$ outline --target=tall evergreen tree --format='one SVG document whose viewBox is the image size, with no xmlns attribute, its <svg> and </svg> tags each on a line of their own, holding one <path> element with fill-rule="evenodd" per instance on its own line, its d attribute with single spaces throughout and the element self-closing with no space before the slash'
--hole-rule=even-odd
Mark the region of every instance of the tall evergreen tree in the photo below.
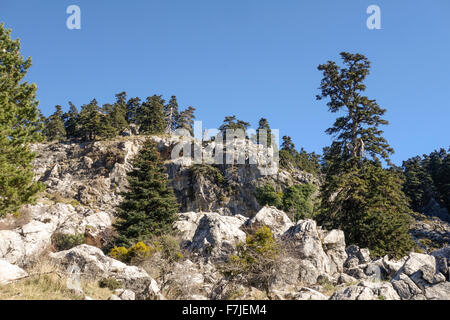
<svg viewBox="0 0 450 320">
<path fill-rule="evenodd" d="M 67 136 L 67 138 L 71 139 L 76 138 L 79 136 L 79 114 L 78 110 L 75 105 L 71 102 L 69 102 L 70 107 L 68 112 L 64 113 L 63 118 Z"/>
<path fill-rule="evenodd" d="M 98 105 L 97 100 L 93 99 L 89 104 L 83 106 L 80 112 L 79 117 L 79 136 L 85 141 L 91 141 L 103 138 L 109 138 L 114 137 L 115 133 L 114 129 L 111 124 L 108 117 L 104 114 Z"/>
<path fill-rule="evenodd" d="M 184 110 L 179 114 L 177 124 L 177 129 L 181 128 L 184 129 L 188 130 L 191 135 L 193 136 L 193 128 L 195 116 L 195 108 L 191 106 L 190 106 L 185 110 Z"/>
<path fill-rule="evenodd" d="M 66 139 L 66 130 L 64 125 L 62 108 L 60 105 L 56 105 L 56 110 L 45 122 L 45 126 L 43 132 L 46 137 L 48 141 L 61 141 Z"/>
<path fill-rule="evenodd" d="M 267 119 L 265 118 L 261 118 L 259 121 L 259 126 L 257 130 L 257 143 L 263 143 L 261 142 L 260 141 L 260 130 L 265 130 L 265 134 L 267 139 L 267 146 L 271 146 L 272 144 L 272 132 L 269 124 Z"/>
<path fill-rule="evenodd" d="M 360 54 L 353 54 L 342 51 L 341 56 L 345 67 L 341 68 L 334 61 L 328 61 L 328 64 L 319 65 L 318 70 L 323 71 L 323 77 L 320 88 L 322 93 L 316 96 L 318 100 L 329 98 L 327 105 L 331 113 L 344 112 L 343 116 L 337 118 L 333 126 L 326 130 L 327 134 L 335 136 L 334 146 L 331 150 L 339 152 L 338 156 L 341 160 L 345 161 L 350 158 L 363 158 L 367 154 L 376 160 L 380 157 L 384 159 L 389 163 L 389 155 L 394 152 L 387 142 L 382 136 L 383 131 L 378 128 L 381 125 L 387 125 L 389 122 L 381 118 L 384 114 L 386 110 L 381 108 L 376 101 L 369 98 L 363 95 L 366 88 L 364 81 L 369 72 L 370 66 L 369 60 L 364 56 Z"/>
<path fill-rule="evenodd" d="M 107 105 L 106 112 L 110 124 L 114 129 L 116 135 L 120 133 L 127 128 L 128 124 L 126 119 L 127 115 L 127 107 L 126 92 L 122 92 L 116 95 L 116 102 L 112 105 Z"/>
<path fill-rule="evenodd" d="M 141 99 L 137 97 L 133 98 L 130 98 L 127 102 L 127 108 L 126 119 L 129 125 L 130 124 L 137 124 L 137 115 L 138 111 L 141 106 Z"/>
<path fill-rule="evenodd" d="M 115 225 L 119 235 L 115 245 L 124 245 L 128 246 L 134 242 L 140 241 L 144 241 L 153 235 L 160 235 L 169 232 L 176 217 L 176 213 L 179 207 L 166 173 L 155 143 L 148 139 L 139 153 L 133 162 L 134 170 L 128 173 L 129 190 L 123 194 L 124 198 L 118 209 L 118 220 Z"/>
<path fill-rule="evenodd" d="M 160 134 L 164 132 L 167 126 L 167 124 L 164 113 L 164 106 L 165 102 L 163 98 L 157 95 L 153 95 L 152 97 L 148 97 L 146 101 L 142 103 L 137 111 L 137 121 L 140 126 L 140 132 L 147 134 Z"/>
<path fill-rule="evenodd" d="M 40 132 L 38 102 L 36 98 L 36 85 L 23 81 L 26 74 L 32 63 L 31 58 L 25 59 L 20 53 L 20 40 L 12 40 L 10 36 L 11 30 L 5 29 L 3 22 L 0 26 L 0 216 L 18 209 L 23 204 L 32 201 L 35 194 L 42 189 L 41 185 L 33 181 L 32 161 L 36 155 L 29 148 L 30 144 L 41 141 L 42 137 Z"/>
<path fill-rule="evenodd" d="M 332 61 L 317 68 L 324 73 L 317 99 L 329 98 L 327 105 L 331 112 L 344 112 L 343 116 L 337 118 L 333 126 L 325 131 L 330 135 L 334 135 L 335 139 L 329 148 L 324 149 L 325 169 L 326 175 L 321 194 L 322 198 L 321 213 L 319 220 L 329 228 L 341 228 L 345 233 L 347 242 L 367 247 L 377 254 L 403 255 L 413 246 L 408 231 L 409 221 L 404 212 L 408 212 L 407 199 L 402 190 L 403 182 L 397 171 L 383 169 L 379 160 L 379 156 L 390 165 L 389 156 L 394 151 L 382 136 L 382 131 L 377 127 L 389 123 L 381 118 L 386 110 L 379 107 L 375 100 L 371 100 L 362 94 L 366 88 L 364 81 L 369 72 L 370 63 L 364 55 L 344 52 L 340 54 L 346 67 L 342 68 Z M 369 155 L 372 160 L 366 159 Z"/>
<path fill-rule="evenodd" d="M 167 125 L 166 132 L 170 134 L 171 132 L 177 128 L 178 124 L 179 115 L 178 104 L 176 97 L 177 96 L 172 96 L 169 102 L 169 103 L 164 106 L 164 111 L 166 119 Z"/>
</svg>

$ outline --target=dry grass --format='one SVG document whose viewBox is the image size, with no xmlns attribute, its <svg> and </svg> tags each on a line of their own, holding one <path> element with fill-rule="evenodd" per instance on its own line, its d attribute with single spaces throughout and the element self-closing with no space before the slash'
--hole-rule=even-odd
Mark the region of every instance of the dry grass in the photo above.
<svg viewBox="0 0 450 320">
<path fill-rule="evenodd" d="M 0 300 L 80 300 L 85 299 L 83 295 L 78 294 L 67 287 L 67 277 L 53 265 L 46 261 L 40 261 L 35 266 L 28 270 L 29 277 L 4 285 L 0 285 Z M 106 288 L 100 288 L 97 282 L 92 282 L 82 281 L 82 287 L 85 294 L 95 300 L 103 300 L 111 297 L 111 291 Z"/>
</svg>

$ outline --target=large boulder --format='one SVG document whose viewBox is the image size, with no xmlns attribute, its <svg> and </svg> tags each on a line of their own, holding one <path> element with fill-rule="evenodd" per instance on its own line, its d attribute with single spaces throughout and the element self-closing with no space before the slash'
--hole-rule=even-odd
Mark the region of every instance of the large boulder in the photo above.
<svg viewBox="0 0 450 320">
<path fill-rule="evenodd" d="M 233 216 L 224 216 L 214 212 L 212 213 L 205 213 L 200 220 L 192 240 L 190 247 L 193 251 L 197 252 L 206 257 L 219 258 L 224 258 L 234 251 L 238 243 L 246 242 L 246 234 L 241 228 L 247 219 L 241 215 Z"/>
<path fill-rule="evenodd" d="M 1 259 L 0 260 L 0 284 L 6 284 L 10 282 L 27 276 L 28 275 L 26 271 L 17 266 L 12 264 L 5 260 Z"/>
<path fill-rule="evenodd" d="M 125 289 L 129 289 L 136 293 L 136 299 L 159 299 L 163 298 L 154 279 L 151 278 L 144 269 L 134 266 L 129 266 L 121 262 L 107 256 L 99 249 L 95 247 L 87 245 L 81 245 L 68 250 L 49 254 L 50 258 L 57 264 L 67 270 L 73 270 L 77 268 L 79 273 L 93 279 L 113 278 L 121 282 Z"/>
<path fill-rule="evenodd" d="M 299 281 L 305 284 L 315 284 L 319 276 L 323 274 L 329 274 L 331 270 L 330 261 L 322 246 L 322 241 L 320 237 L 316 223 L 314 220 L 300 220 L 296 225 L 292 227 L 282 236 L 290 255 L 297 259 L 300 266 Z"/>
<path fill-rule="evenodd" d="M 429 297 L 434 299 L 443 298 L 450 299 L 450 291 L 445 291 L 448 287 L 445 276 L 441 273 L 437 267 L 436 258 L 431 255 L 416 253 L 410 253 L 404 265 L 400 268 L 391 281 L 392 284 L 401 298 L 405 300 L 425 299 Z"/>
<path fill-rule="evenodd" d="M 275 236 L 279 236 L 283 234 L 290 228 L 294 225 L 289 218 L 286 213 L 273 207 L 264 207 L 252 218 L 247 221 L 247 227 L 256 228 L 264 225 L 268 227 Z"/>
</svg>

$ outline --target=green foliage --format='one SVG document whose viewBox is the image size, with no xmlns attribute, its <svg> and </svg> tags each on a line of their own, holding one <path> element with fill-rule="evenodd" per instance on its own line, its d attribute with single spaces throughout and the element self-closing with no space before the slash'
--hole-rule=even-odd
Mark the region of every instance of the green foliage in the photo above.
<svg viewBox="0 0 450 320">
<path fill-rule="evenodd" d="M 260 206 L 273 206 L 277 208 L 282 209 L 283 205 L 283 193 L 281 192 L 277 192 L 274 187 L 270 184 L 266 184 L 256 189 L 255 196 Z"/>
<path fill-rule="evenodd" d="M 115 130 L 111 123 L 110 118 L 99 107 L 96 99 L 93 99 L 89 104 L 83 105 L 78 117 L 77 120 L 78 129 L 76 133 L 76 136 L 81 138 L 84 141 L 92 141 L 104 138 L 110 138 L 115 136 Z"/>
<path fill-rule="evenodd" d="M 79 245 L 83 244 L 85 241 L 85 236 L 83 233 L 69 234 L 55 233 L 52 237 L 52 243 L 58 251 L 61 251 L 68 250 Z"/>
<path fill-rule="evenodd" d="M 318 219 L 319 223 L 329 228 L 337 228 L 344 231 L 347 243 L 369 248 L 375 257 L 387 254 L 398 257 L 408 254 L 413 246 L 413 242 L 408 232 L 410 220 L 408 201 L 402 190 L 402 174 L 394 169 L 383 169 L 380 163 L 365 160 L 361 167 L 349 165 L 338 174 L 328 176 L 322 189 L 322 209 Z"/>
<path fill-rule="evenodd" d="M 256 189 L 255 196 L 258 202 L 262 206 L 273 206 L 288 213 L 293 221 L 297 221 L 301 219 L 313 218 L 313 210 L 314 208 L 312 202 L 311 197 L 316 190 L 315 186 L 311 184 L 299 184 L 288 187 L 282 192 L 276 192 L 275 188 L 270 184 L 265 184 L 265 185 Z"/>
<path fill-rule="evenodd" d="M 178 240 L 174 237 L 170 235 L 164 235 L 160 237 L 155 241 L 152 243 L 156 246 L 156 250 L 162 254 L 162 258 L 170 262 L 174 262 L 179 260 L 183 257 Z"/>
<path fill-rule="evenodd" d="M 319 174 L 321 169 L 320 167 L 319 160 L 320 156 L 315 154 L 314 152 L 310 153 L 306 152 L 302 147 L 300 152 L 297 151 L 291 137 L 287 136 L 283 136 L 282 141 L 281 149 L 279 152 L 280 166 L 289 170 L 293 168 L 297 168 L 303 171 L 311 173 L 315 175 Z"/>
<path fill-rule="evenodd" d="M 341 68 L 331 61 L 317 68 L 324 73 L 317 99 L 329 98 L 327 105 L 331 113 L 343 112 L 343 116 L 337 118 L 333 126 L 325 131 L 336 138 L 331 146 L 324 149 L 324 164 L 323 169 L 326 175 L 321 192 L 321 213 L 317 218 L 320 223 L 330 228 L 339 228 L 345 232 L 347 243 L 369 248 L 376 257 L 387 254 L 398 257 L 407 254 L 413 246 L 413 241 L 408 233 L 410 218 L 407 198 L 402 190 L 402 174 L 394 169 L 383 169 L 378 159 L 380 157 L 390 164 L 389 157 L 393 150 L 382 136 L 383 131 L 379 130 L 378 126 L 389 124 L 382 117 L 386 110 L 379 107 L 376 101 L 363 96 L 365 89 L 364 80 L 369 73 L 370 63 L 362 54 L 341 53 L 345 67 Z M 366 155 L 370 155 L 373 161 L 367 160 Z"/>
<path fill-rule="evenodd" d="M 183 129 L 187 130 L 193 137 L 193 126 L 195 117 L 194 113 L 196 109 L 194 107 L 190 106 L 187 109 L 181 112 L 180 113 L 177 119 L 177 129 Z"/>
<path fill-rule="evenodd" d="M 140 131 L 146 134 L 157 134 L 164 133 L 167 127 L 167 124 L 164 113 L 164 106 L 165 102 L 162 96 L 154 95 L 152 97 L 148 97 L 146 101 L 141 104 L 137 111 L 137 122 L 140 126 Z"/>
<path fill-rule="evenodd" d="M 178 121 L 180 117 L 180 114 L 178 108 L 178 103 L 176 97 L 177 96 L 172 96 L 168 104 L 164 106 L 164 113 L 166 118 L 167 126 L 167 132 L 171 132 L 178 128 Z"/>
<path fill-rule="evenodd" d="M 172 230 L 172 224 L 176 218 L 176 214 L 179 208 L 178 204 L 171 187 L 155 143 L 148 139 L 133 162 L 134 170 L 128 173 L 129 190 L 122 194 L 124 199 L 118 208 L 118 219 L 114 226 L 115 226 L 119 234 L 116 240 L 116 245 L 129 245 L 134 242 L 143 241 L 154 235 L 159 235 L 167 233 Z"/>
<path fill-rule="evenodd" d="M 42 184 L 33 181 L 32 161 L 36 155 L 29 148 L 30 144 L 42 141 L 41 126 L 39 119 L 38 101 L 36 99 L 36 85 L 23 81 L 32 63 L 31 58 L 25 59 L 20 55 L 20 41 L 10 39 L 11 30 L 5 29 L 3 22 L 0 26 L 0 200 L 0 216 L 15 211 L 23 204 L 31 202 L 35 199 L 35 195 L 44 188 Z"/>
<path fill-rule="evenodd" d="M 286 213 L 293 217 L 293 221 L 297 221 L 301 219 L 307 219 L 313 217 L 313 210 L 314 208 L 312 202 L 311 197 L 316 190 L 315 186 L 311 184 L 298 184 L 285 189 L 283 196 L 283 208 Z"/>
<path fill-rule="evenodd" d="M 225 179 L 220 169 L 212 165 L 206 164 L 195 164 L 190 167 L 190 172 L 192 177 L 195 178 L 202 177 L 206 177 L 210 179 L 216 183 L 216 184 L 221 185 L 225 182 Z"/>
<path fill-rule="evenodd" d="M 242 276 L 245 281 L 250 285 L 263 288 L 268 295 L 270 294 L 270 289 L 276 278 L 276 274 L 280 264 L 280 258 L 281 250 L 279 245 L 275 240 L 271 231 L 267 226 L 262 226 L 246 236 L 246 242 L 237 245 L 237 255 L 231 255 L 228 263 L 219 267 L 221 271 L 226 277 L 233 279 L 238 276 Z"/>
<path fill-rule="evenodd" d="M 107 288 L 111 290 L 112 291 L 119 289 L 123 287 L 122 283 L 116 279 L 111 277 L 106 278 L 100 279 L 98 284 L 100 288 Z"/>
<path fill-rule="evenodd" d="M 418 212 L 422 212 L 424 208 L 429 202 L 433 198 L 450 211 L 450 153 L 446 153 L 445 149 L 440 149 L 422 157 L 414 157 L 403 162 L 402 166 L 405 176 L 404 191 L 411 201 L 411 205 L 412 209 Z"/>
<path fill-rule="evenodd" d="M 63 114 L 61 106 L 57 105 L 55 113 L 51 115 L 48 119 L 45 119 L 45 125 L 43 130 L 43 134 L 44 134 L 48 141 L 61 141 L 66 139 L 66 130 L 63 119 Z"/>
<path fill-rule="evenodd" d="M 389 155 L 393 153 L 393 150 L 382 136 L 383 131 L 377 128 L 381 125 L 387 125 L 388 121 L 381 118 L 386 111 L 379 106 L 376 101 L 363 95 L 366 88 L 364 82 L 366 77 L 369 73 L 370 63 L 364 55 L 341 52 L 341 57 L 344 64 L 342 68 L 332 61 L 318 66 L 318 70 L 323 72 L 323 77 L 320 88 L 322 93 L 316 97 L 318 101 L 329 97 L 328 108 L 331 113 L 344 112 L 343 116 L 337 118 L 333 126 L 326 130 L 327 134 L 336 137 L 330 150 L 335 160 L 345 161 L 351 158 L 364 158 L 367 153 L 374 160 L 378 160 L 378 155 L 389 163 Z"/>
</svg>

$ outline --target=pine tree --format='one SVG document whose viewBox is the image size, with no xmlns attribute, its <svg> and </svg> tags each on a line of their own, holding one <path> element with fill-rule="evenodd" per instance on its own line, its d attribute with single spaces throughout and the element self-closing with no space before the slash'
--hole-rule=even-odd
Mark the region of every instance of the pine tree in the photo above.
<svg viewBox="0 0 450 320">
<path fill-rule="evenodd" d="M 0 216 L 17 210 L 21 205 L 32 201 L 36 193 L 42 189 L 42 185 L 33 181 L 32 161 L 36 155 L 29 148 L 30 144 L 41 141 L 42 137 L 40 131 L 38 103 L 36 99 L 36 85 L 27 83 L 23 80 L 32 63 L 31 58 L 25 59 L 20 55 L 20 41 L 10 39 L 11 30 L 5 29 L 3 22 L 0 26 Z"/>
<path fill-rule="evenodd" d="M 177 124 L 177 129 L 184 129 L 188 131 L 191 135 L 192 136 L 194 135 L 193 131 L 193 127 L 195 116 L 194 114 L 196 109 L 194 107 L 190 106 L 187 109 L 181 112 L 180 113 L 178 117 Z"/>
<path fill-rule="evenodd" d="M 118 220 L 115 226 L 119 234 L 115 245 L 124 245 L 128 246 L 134 242 L 143 241 L 154 235 L 161 235 L 170 231 L 173 223 L 176 219 L 175 215 L 179 207 L 171 187 L 155 143 L 148 139 L 139 153 L 133 163 L 135 169 L 128 173 L 129 190 L 123 194 L 124 198 L 118 209 Z"/>
<path fill-rule="evenodd" d="M 171 133 L 177 128 L 178 124 L 179 115 L 178 104 L 176 97 L 177 96 L 172 96 L 168 104 L 164 106 L 164 111 L 166 119 L 167 125 L 166 132 L 170 134 Z"/>
<path fill-rule="evenodd" d="M 160 134 L 164 132 L 167 127 L 167 123 L 165 119 L 164 110 L 164 106 L 165 102 L 161 96 L 155 95 L 149 98 L 143 103 L 141 105 L 137 111 L 137 121 L 140 126 L 140 132 L 147 134 Z"/>
<path fill-rule="evenodd" d="M 68 112 L 64 113 L 63 118 L 67 136 L 67 138 L 71 139 L 78 138 L 79 136 L 79 113 L 75 105 L 71 102 L 69 102 L 70 107 Z"/>
<path fill-rule="evenodd" d="M 126 119 L 127 113 L 127 109 L 126 92 L 122 92 L 116 95 L 116 102 L 112 105 L 106 105 L 106 113 L 109 118 L 109 123 L 114 129 L 115 135 L 120 133 L 128 127 L 128 123 Z"/>
<path fill-rule="evenodd" d="M 45 126 L 43 132 L 46 137 L 48 141 L 61 141 L 66 139 L 66 129 L 64 124 L 63 117 L 62 107 L 60 105 L 56 105 L 56 111 L 49 118 L 45 120 Z"/>
<path fill-rule="evenodd" d="M 320 88 L 322 93 L 316 96 L 318 100 L 329 98 L 327 105 L 331 113 L 344 112 L 343 116 L 337 118 L 333 126 L 326 130 L 327 134 L 335 136 L 333 151 L 339 153 L 338 157 L 343 161 L 353 158 L 363 158 L 367 154 L 371 156 L 373 160 L 377 160 L 379 156 L 390 163 L 389 155 L 393 153 L 393 150 L 382 136 L 383 131 L 377 128 L 381 125 L 387 125 L 389 122 L 381 118 L 387 110 L 381 108 L 376 102 L 363 95 L 366 88 L 364 81 L 369 72 L 370 67 L 370 63 L 366 57 L 360 54 L 353 54 L 342 52 L 341 55 L 345 67 L 341 68 L 334 61 L 328 61 L 328 64 L 319 65 L 318 70 L 323 71 L 323 77 Z"/>
<path fill-rule="evenodd" d="M 267 145 L 269 148 L 272 144 L 272 132 L 269 124 L 267 119 L 265 118 L 261 118 L 259 121 L 259 126 L 257 130 L 257 144 L 262 143 L 262 140 L 260 143 L 260 130 L 264 130 L 265 131 L 265 135 L 267 139 Z"/>
<path fill-rule="evenodd" d="M 326 175 L 321 192 L 321 213 L 317 220 L 329 228 L 339 228 L 344 231 L 348 243 L 368 247 L 376 255 L 388 254 L 397 256 L 407 253 L 412 246 L 412 240 L 408 233 L 409 219 L 405 213 L 410 212 L 407 198 L 402 190 L 403 179 L 395 169 L 383 169 L 379 160 L 379 156 L 390 164 L 389 155 L 394 152 L 382 135 L 382 131 L 378 129 L 378 125 L 386 125 L 387 121 L 381 118 L 386 110 L 379 107 L 376 101 L 362 95 L 366 87 L 363 82 L 369 73 L 370 63 L 362 54 L 353 54 L 342 52 L 341 56 L 346 67 L 342 68 L 331 61 L 317 68 L 324 74 L 321 84 L 321 94 L 316 99 L 330 98 L 327 104 L 330 112 L 344 112 L 343 116 L 337 118 L 333 126 L 325 131 L 330 135 L 334 135 L 335 139 L 330 147 L 324 149 L 324 167 Z"/>
<path fill-rule="evenodd" d="M 133 98 L 130 98 L 127 102 L 127 106 L 126 119 L 129 125 L 130 124 L 137 124 L 137 115 L 138 111 L 141 106 L 141 99 L 137 97 Z"/>
<path fill-rule="evenodd" d="M 115 132 L 114 128 L 111 124 L 109 117 L 103 113 L 98 104 L 96 99 L 93 99 L 89 104 L 83 105 L 80 113 L 78 118 L 79 128 L 79 135 L 83 141 L 91 141 L 103 138 L 110 138 L 115 136 Z"/>
</svg>

